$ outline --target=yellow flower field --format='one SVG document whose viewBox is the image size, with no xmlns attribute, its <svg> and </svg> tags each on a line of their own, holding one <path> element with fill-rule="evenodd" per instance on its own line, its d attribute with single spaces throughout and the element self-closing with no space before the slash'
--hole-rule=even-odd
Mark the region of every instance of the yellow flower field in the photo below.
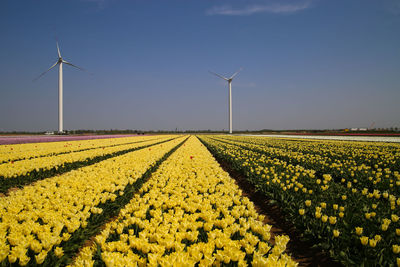
<svg viewBox="0 0 400 267">
<path fill-rule="evenodd" d="M 143 141 L 130 144 L 123 144 L 115 146 L 102 147 L 95 149 L 86 150 L 77 152 L 65 153 L 53 156 L 53 155 L 34 158 L 28 157 L 28 159 L 16 161 L 10 161 L 6 163 L 0 164 L 0 177 L 7 178 L 11 178 L 19 176 L 23 176 L 33 171 L 46 170 L 54 168 L 69 163 L 88 160 L 92 158 L 109 154 L 150 144 L 162 141 L 170 138 L 170 136 L 154 139 L 156 138 L 150 136 L 148 137 L 142 137 L 139 139 L 135 139 L 139 137 L 133 137 L 131 140 Z M 35 152 L 29 152 L 32 156 Z M 45 142 L 43 146 L 48 145 Z M 50 153 L 48 149 L 46 153 Z"/>
<path fill-rule="evenodd" d="M 6 162 L 39 157 L 46 156 L 50 156 L 64 153 L 68 153 L 78 151 L 102 147 L 115 146 L 130 143 L 150 140 L 157 138 L 153 136 L 136 136 L 134 137 L 113 138 L 101 139 L 85 140 L 62 142 L 34 143 L 20 144 L 8 145 L 4 145 L 0 146 L 0 164 Z"/>
<path fill-rule="evenodd" d="M 35 144 L 22 146 L 13 145 L 16 151 L 11 153 L 4 147 L 0 147 L 0 154 L 5 163 L 0 164 L 2 187 L 9 181 L 23 181 L 14 188 L 9 185 L 0 198 L 0 262 L 2 266 L 27 266 L 31 265 L 56 266 L 297 266 L 287 251 L 288 235 L 275 236 L 271 243 L 271 226 L 263 223 L 264 216 L 257 213 L 253 203 L 245 196 L 232 178 L 220 166 L 218 161 L 223 162 L 227 168 L 240 174 L 267 199 L 279 207 L 286 220 L 291 222 L 304 239 L 344 266 L 400 266 L 400 146 L 396 144 L 288 139 L 218 135 L 186 136 L 164 135 L 155 136 L 84 141 L 72 145 L 68 142 Z M 70 162 L 79 164 L 56 174 L 43 175 L 45 169 L 59 168 Z M 41 169 L 33 180 L 22 175 L 31 173 Z M 35 150 L 38 145 L 38 154 L 35 158 Z"/>
<path fill-rule="evenodd" d="M 218 158 L 227 162 L 246 177 L 252 184 L 268 198 L 277 201 L 286 214 L 288 220 L 294 222 L 297 228 L 312 242 L 329 252 L 331 256 L 346 265 L 376 264 L 385 266 L 396 265 L 399 259 L 398 251 L 400 228 L 399 222 L 400 190 L 400 146 L 396 144 L 332 141 L 319 141 L 289 140 L 274 138 L 227 136 L 202 136 L 201 138 Z"/>
<path fill-rule="evenodd" d="M 297 264 L 285 253 L 286 245 L 289 240 L 287 236 L 275 236 L 276 243 L 273 247 L 269 242 L 271 226 L 262 224 L 263 217 L 255 211 L 253 203 L 243 196 L 240 189 L 206 149 L 195 137 L 191 138 L 166 160 L 121 212 L 115 220 L 107 224 L 101 234 L 96 236 L 94 245 L 84 248 L 74 262 L 73 266 L 92 266 L 95 262 L 94 255 L 99 248 L 101 258 L 96 261 L 102 261 L 108 266 L 196 266 L 206 266 L 235 263 L 239 266 L 296 266 Z"/>
<path fill-rule="evenodd" d="M 16 191 L 10 192 L 9 196 L 0 197 L 0 262 L 17 263 L 22 266 L 32 263 L 42 264 L 49 252 L 53 251 L 57 255 L 62 256 L 62 249 L 57 247 L 63 242 L 67 242 L 77 229 L 86 228 L 88 218 L 93 214 L 100 214 L 104 211 L 98 206 L 107 202 L 112 202 L 124 193 L 124 189 L 127 185 L 132 184 L 169 151 L 185 139 L 181 137 L 168 142 L 132 152 L 113 158 L 57 176 L 42 180 Z M 28 253 L 33 256 L 28 257 Z"/>
</svg>

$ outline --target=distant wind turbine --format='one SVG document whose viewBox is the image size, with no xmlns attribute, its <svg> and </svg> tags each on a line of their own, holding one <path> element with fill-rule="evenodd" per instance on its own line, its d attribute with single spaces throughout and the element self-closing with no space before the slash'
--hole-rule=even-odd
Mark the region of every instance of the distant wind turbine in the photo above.
<svg viewBox="0 0 400 267">
<path fill-rule="evenodd" d="M 227 78 L 223 76 L 213 72 L 209 71 L 210 73 L 215 75 L 227 81 L 228 82 L 229 92 L 229 133 L 232 134 L 232 94 L 231 85 L 233 78 L 243 69 L 241 68 L 229 78 Z"/>
<path fill-rule="evenodd" d="M 58 65 L 59 65 L 59 133 L 63 133 L 63 64 L 66 64 L 84 71 L 84 69 L 70 63 L 63 59 L 61 55 L 58 43 L 56 41 L 58 54 L 58 59 L 48 70 L 44 72 L 35 79 L 33 80 L 35 81 L 42 77 L 44 75 L 53 68 Z"/>
</svg>

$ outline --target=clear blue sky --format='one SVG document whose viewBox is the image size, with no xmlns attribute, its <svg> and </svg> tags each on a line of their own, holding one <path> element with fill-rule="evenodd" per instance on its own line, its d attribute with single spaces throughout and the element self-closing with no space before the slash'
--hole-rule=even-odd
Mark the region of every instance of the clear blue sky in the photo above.
<svg viewBox="0 0 400 267">
<path fill-rule="evenodd" d="M 219 130 L 228 128 L 228 91 L 226 82 L 210 74 L 209 70 L 228 76 L 243 66 L 243 71 L 233 80 L 233 130 L 282 129 L 318 129 L 356 127 L 368 127 L 375 121 L 375 127 L 400 127 L 400 0 L 213 0 L 50 0 L 42 1 L 2 0 L 0 4 L 0 131 L 23 130 L 31 131 L 56 130 L 58 126 L 58 69 L 54 69 L 33 83 L 34 78 L 51 66 L 58 59 L 54 36 L 58 36 L 62 55 L 65 59 L 88 70 L 92 75 L 64 65 L 64 129 L 140 129 L 144 130 L 173 129 L 208 129 Z"/>
</svg>

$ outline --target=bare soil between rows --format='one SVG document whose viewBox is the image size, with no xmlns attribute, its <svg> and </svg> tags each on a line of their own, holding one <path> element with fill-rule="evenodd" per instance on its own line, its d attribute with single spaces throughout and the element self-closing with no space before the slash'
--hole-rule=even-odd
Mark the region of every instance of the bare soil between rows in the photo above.
<svg viewBox="0 0 400 267">
<path fill-rule="evenodd" d="M 290 237 L 290 240 L 287 246 L 287 251 L 295 261 L 299 263 L 299 266 L 318 266 L 331 267 L 344 266 L 340 263 L 335 261 L 325 252 L 317 248 L 312 248 L 313 244 L 310 242 L 302 240 L 299 231 L 295 228 L 293 224 L 285 220 L 285 216 L 277 205 L 271 204 L 269 199 L 259 192 L 256 192 L 254 186 L 248 182 L 246 178 L 240 173 L 232 169 L 228 163 L 217 159 L 222 168 L 233 178 L 241 189 L 244 196 L 248 197 L 253 202 L 258 213 L 265 216 L 264 223 L 272 226 L 271 231 L 271 243 L 274 243 L 275 238 L 274 237 L 278 235 L 286 235 Z"/>
</svg>

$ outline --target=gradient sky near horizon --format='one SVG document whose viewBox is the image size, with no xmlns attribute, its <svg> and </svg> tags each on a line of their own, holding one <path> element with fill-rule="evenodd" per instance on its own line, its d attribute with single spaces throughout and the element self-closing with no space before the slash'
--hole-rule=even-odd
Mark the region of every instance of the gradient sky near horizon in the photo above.
<svg viewBox="0 0 400 267">
<path fill-rule="evenodd" d="M 58 37 L 62 56 L 66 60 L 89 71 L 83 72 L 64 65 L 64 129 L 128 129 L 149 130 L 228 129 L 228 91 L 226 82 L 210 74 L 209 70 L 228 76 L 243 67 L 233 82 L 233 130 L 286 129 L 329 129 L 353 127 L 391 127 L 400 127 L 400 0 L 170 0 L 2 0 L 0 4 L 0 131 L 35 131 L 58 130 L 58 69 L 53 69 L 37 81 L 31 81 L 58 60 L 54 35 Z"/>
</svg>

